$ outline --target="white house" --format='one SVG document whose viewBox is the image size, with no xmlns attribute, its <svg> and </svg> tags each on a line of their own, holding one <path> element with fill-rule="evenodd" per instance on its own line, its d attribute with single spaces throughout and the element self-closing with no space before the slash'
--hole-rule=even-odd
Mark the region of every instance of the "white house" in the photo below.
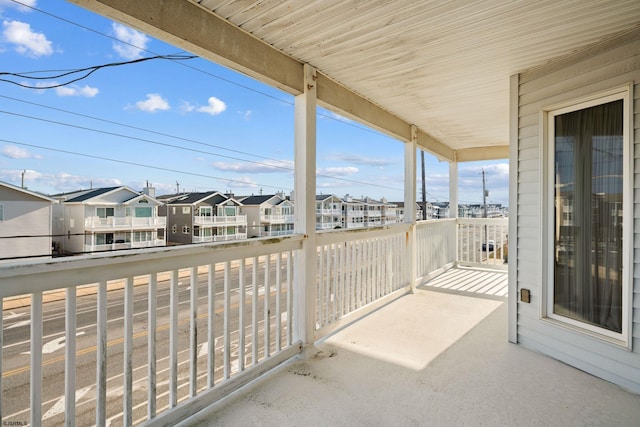
<svg viewBox="0 0 640 427">
<path fill-rule="evenodd" d="M 247 231 L 248 237 L 259 237 L 288 235 L 293 233 L 294 217 L 294 203 L 279 192 L 278 194 L 269 195 L 253 195 L 241 199 L 242 205 L 241 212 L 247 216 Z"/>
<path fill-rule="evenodd" d="M 55 201 L 49 197 L 0 181 L 0 262 L 6 262 L 20 258 L 50 257 L 52 253 L 52 207 Z"/>
<path fill-rule="evenodd" d="M 315 199 L 316 211 L 316 229 L 321 230 L 328 230 L 338 228 L 342 228 L 342 217 L 343 201 L 338 197 L 334 195 L 316 195 Z"/>
<path fill-rule="evenodd" d="M 54 208 L 53 228 L 55 236 L 55 244 L 58 251 L 64 254 L 162 246 L 166 244 L 165 236 L 166 218 L 158 217 L 158 207 L 163 204 L 154 197 L 152 188 L 146 188 L 142 193 L 125 186 L 120 186 L 72 192 L 51 196 L 60 202 Z"/>
</svg>

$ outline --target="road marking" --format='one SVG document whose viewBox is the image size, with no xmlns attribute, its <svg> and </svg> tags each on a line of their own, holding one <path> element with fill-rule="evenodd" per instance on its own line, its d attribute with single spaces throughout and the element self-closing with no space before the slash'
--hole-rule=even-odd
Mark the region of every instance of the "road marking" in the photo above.
<svg viewBox="0 0 640 427">
<path fill-rule="evenodd" d="M 62 336 L 46 343 L 42 347 L 42 354 L 50 354 L 60 349 L 64 348 L 65 344 L 66 336 Z M 76 332 L 76 336 L 80 336 L 85 335 L 85 331 Z M 25 355 L 30 355 L 30 350 L 25 352 L 21 352 L 20 354 Z"/>
<path fill-rule="evenodd" d="M 26 314 L 27 313 L 15 313 L 12 311 L 7 315 L 3 316 L 3 321 L 5 320 L 9 320 L 17 318 L 22 316 Z"/>
<path fill-rule="evenodd" d="M 6 330 L 23 326 L 30 325 L 31 320 L 26 320 L 18 322 L 17 322 L 12 325 L 5 328 Z"/>
<path fill-rule="evenodd" d="M 45 414 L 42 419 L 45 420 L 53 417 L 64 412 L 65 410 L 65 398 L 63 395 Z M 75 402 L 77 402 L 85 395 L 91 390 L 92 386 L 89 386 L 82 389 L 76 391 L 75 398 Z"/>
</svg>

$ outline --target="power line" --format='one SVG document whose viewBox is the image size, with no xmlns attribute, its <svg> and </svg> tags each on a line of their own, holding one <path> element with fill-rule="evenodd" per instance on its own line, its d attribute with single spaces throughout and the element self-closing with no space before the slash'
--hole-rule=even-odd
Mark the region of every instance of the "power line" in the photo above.
<svg viewBox="0 0 640 427">
<path fill-rule="evenodd" d="M 101 69 L 106 68 L 134 64 L 159 59 L 176 61 L 193 59 L 198 57 L 191 55 L 156 55 L 156 56 L 141 58 L 128 61 L 116 62 L 75 69 L 58 74 L 45 76 L 33 76 L 29 74 L 43 73 L 38 71 L 23 73 L 0 72 L 0 76 L 8 76 L 33 80 L 54 80 L 63 77 L 72 76 L 81 73 L 85 73 L 79 77 L 75 77 L 70 80 L 63 83 L 52 84 L 47 86 L 34 86 L 3 78 L 0 78 L 0 81 L 10 83 L 25 88 L 43 90 L 56 88 L 66 86 L 76 82 L 87 78 L 95 72 Z"/>
<path fill-rule="evenodd" d="M 230 182 L 235 182 L 246 186 L 248 182 L 236 179 L 219 177 L 191 172 L 144 164 L 128 161 L 81 153 L 47 147 L 4 139 L 0 139 L 1 142 L 42 149 L 67 154 L 107 161 L 140 167 L 156 170 L 161 170 L 163 171 L 201 177 L 220 180 Z M 282 186 L 274 186 L 266 184 L 255 184 L 265 187 L 280 189 L 284 189 Z M 291 188 L 284 188 L 291 191 Z"/>
<path fill-rule="evenodd" d="M 270 168 L 284 170 L 290 173 L 294 168 L 280 165 L 260 162 L 225 155 L 176 145 L 128 135 L 77 125 L 13 112 L 0 110 L 0 113 L 44 122 L 73 128 L 83 130 L 134 140 L 141 142 L 162 146 L 203 154 L 211 155 L 234 160 L 250 163 Z M 317 176 L 363 185 L 392 190 L 401 191 L 400 189 L 362 181 L 354 180 L 347 178 L 318 173 Z M 283 162 L 279 160 L 269 159 L 278 162 Z M 245 154 L 244 152 L 238 151 L 239 152 Z"/>
<path fill-rule="evenodd" d="M 73 21 L 43 10 L 20 2 L 16 0 L 10 0 L 16 3 L 53 18 L 89 31 L 99 35 L 127 45 L 156 56 L 163 56 L 157 53 L 122 40 L 102 32 L 96 30 Z M 203 74 L 255 93 L 276 100 L 285 104 L 293 106 L 293 102 L 289 101 L 240 83 L 234 81 L 210 72 L 182 62 L 175 62 L 176 64 Z M 377 135 L 381 133 L 371 128 L 361 126 L 350 121 L 346 121 L 323 113 L 318 113 L 319 116 L 332 120 L 357 129 Z"/>
</svg>

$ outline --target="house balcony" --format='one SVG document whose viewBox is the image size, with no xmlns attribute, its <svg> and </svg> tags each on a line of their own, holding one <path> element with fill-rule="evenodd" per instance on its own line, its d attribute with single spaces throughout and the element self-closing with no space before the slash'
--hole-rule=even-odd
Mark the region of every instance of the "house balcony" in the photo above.
<svg viewBox="0 0 640 427">
<path fill-rule="evenodd" d="M 322 209 L 316 209 L 316 214 L 329 216 L 342 215 L 342 210 L 340 209 L 320 208 Z"/>
<path fill-rule="evenodd" d="M 294 220 L 294 215 L 261 215 L 259 220 L 263 223 L 278 224 L 282 224 L 289 223 L 293 224 Z"/>
<path fill-rule="evenodd" d="M 237 226 L 246 225 L 247 221 L 247 215 L 236 215 L 234 216 L 194 216 L 194 225 L 201 226 L 209 226 L 213 225 L 218 226 Z"/>
<path fill-rule="evenodd" d="M 104 232 L 108 231 L 127 230 L 139 230 L 159 228 L 166 228 L 166 217 L 133 217 L 129 216 L 123 217 L 109 217 L 103 218 L 95 216 L 91 217 L 85 218 L 85 230 L 93 232 L 96 231 Z"/>
<path fill-rule="evenodd" d="M 364 218 L 365 214 L 363 210 L 347 210 L 347 217 L 350 218 Z"/>
<path fill-rule="evenodd" d="M 382 216 L 382 212 L 378 210 L 369 210 L 365 212 L 365 216 L 371 218 L 379 218 Z"/>
<path fill-rule="evenodd" d="M 87 252 L 114 251 L 117 250 L 126 250 L 144 248 L 159 247 L 167 245 L 165 239 L 155 239 L 150 241 L 130 242 L 116 242 L 109 244 L 84 244 L 84 251 Z"/>
<path fill-rule="evenodd" d="M 184 246 L 37 261 L 0 267 L 0 294 L 6 314 L 3 325 L 5 350 L 1 354 L 3 423 L 38 420 L 31 425 L 145 424 L 174 425 L 183 420 L 196 425 L 251 425 L 258 419 L 267 424 L 295 424 L 306 419 L 310 425 L 341 424 L 471 424 L 479 418 L 491 425 L 504 425 L 525 414 L 533 424 L 552 424 L 551 412 L 571 424 L 590 421 L 592 415 L 619 417 L 637 416 L 639 398 L 574 369 L 527 350 L 507 344 L 504 321 L 507 274 L 503 269 L 507 246 L 498 236 L 506 234 L 507 220 L 460 221 L 453 219 L 381 227 L 374 230 L 318 233 L 311 252 L 305 252 L 305 236 L 295 235 L 274 239 L 253 239 L 213 245 Z M 240 395 L 220 412 L 220 400 L 259 377 L 265 378 L 249 395 Z M 495 237 L 496 249 L 484 254 L 478 245 L 487 234 Z M 312 256 L 311 280 L 294 281 L 309 265 L 303 256 Z M 303 337 L 317 346 L 303 358 Z M 521 399 L 521 391 L 529 389 L 530 398 Z M 556 405 L 567 398 L 580 403 Z"/>
<path fill-rule="evenodd" d="M 238 240 L 247 240 L 247 233 L 236 233 L 234 234 L 213 235 L 207 236 L 193 236 L 192 243 L 203 243 L 218 242 L 222 242 Z"/>
</svg>

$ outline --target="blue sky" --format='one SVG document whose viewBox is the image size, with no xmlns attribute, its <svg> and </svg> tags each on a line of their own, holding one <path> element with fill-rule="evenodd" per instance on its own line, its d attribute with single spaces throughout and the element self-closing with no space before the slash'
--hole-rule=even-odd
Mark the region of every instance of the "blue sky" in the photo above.
<svg viewBox="0 0 640 427">
<path fill-rule="evenodd" d="M 23 172 L 28 189 L 50 194 L 92 187 L 127 185 L 139 190 L 148 182 L 161 194 L 173 193 L 179 185 L 181 191 L 229 190 L 240 195 L 289 191 L 293 188 L 293 97 L 201 58 L 179 61 L 155 59 L 143 62 L 99 69 L 87 77 L 74 83 L 51 89 L 30 89 L 0 80 L 0 180 L 20 185 Z M 2 75 L 1 78 L 25 85 L 40 87 L 66 83 L 70 77 L 45 80 L 26 79 L 30 76 L 42 77 L 60 74 L 51 70 L 71 70 L 162 55 L 190 54 L 129 28 L 60 0 L 19 0 L 32 8 L 22 7 L 9 0 L 0 0 L 0 72 L 21 74 L 25 76 Z M 318 118 L 317 193 L 374 197 L 397 201 L 403 198 L 403 144 L 377 132 L 320 108 Z M 508 203 L 508 161 L 464 163 L 459 165 L 459 198 L 461 202 L 478 203 L 482 197 L 481 170 L 485 168 L 490 202 Z M 448 164 L 426 153 L 427 200 L 444 201 L 448 199 Z"/>
</svg>

